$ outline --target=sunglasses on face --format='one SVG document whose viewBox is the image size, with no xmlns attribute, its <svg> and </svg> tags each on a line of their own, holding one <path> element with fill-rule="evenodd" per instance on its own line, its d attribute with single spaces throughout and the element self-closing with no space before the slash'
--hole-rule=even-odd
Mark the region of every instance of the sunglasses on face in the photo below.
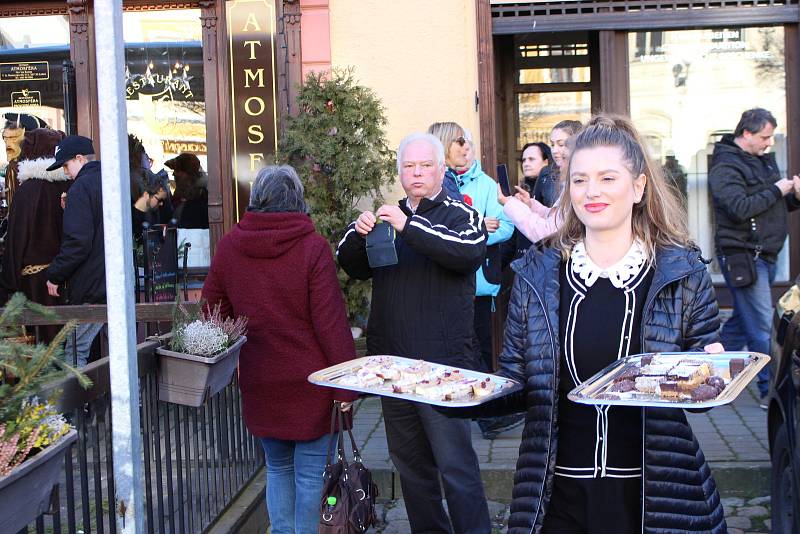
<svg viewBox="0 0 800 534">
<path fill-rule="evenodd" d="M 464 136 L 460 136 L 456 138 L 453 142 L 458 144 L 459 146 L 463 147 L 467 142 L 467 141 Z"/>
</svg>

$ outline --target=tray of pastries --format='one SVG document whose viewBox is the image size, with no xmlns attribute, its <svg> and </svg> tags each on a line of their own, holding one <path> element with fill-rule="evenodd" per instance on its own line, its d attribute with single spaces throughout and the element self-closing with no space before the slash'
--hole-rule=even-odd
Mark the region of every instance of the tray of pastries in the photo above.
<svg viewBox="0 0 800 534">
<path fill-rule="evenodd" d="M 769 361 L 769 355 L 751 352 L 725 352 L 713 354 L 698 352 L 680 352 L 676 353 L 652 353 L 629 356 L 615 362 L 570 392 L 567 397 L 574 402 L 586 404 L 688 408 L 707 408 L 731 403 Z"/>
<path fill-rule="evenodd" d="M 307 379 L 313 384 L 448 407 L 462 407 L 475 406 L 521 389 L 521 385 L 515 381 L 494 375 L 397 356 L 379 355 L 359 358 L 312 373 Z"/>
</svg>

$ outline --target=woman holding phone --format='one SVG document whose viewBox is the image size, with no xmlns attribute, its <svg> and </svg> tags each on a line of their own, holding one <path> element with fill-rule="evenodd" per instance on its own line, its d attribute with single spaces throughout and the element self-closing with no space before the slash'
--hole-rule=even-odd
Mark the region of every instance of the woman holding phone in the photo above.
<svg viewBox="0 0 800 534">
<path fill-rule="evenodd" d="M 569 400 L 566 393 L 621 357 L 644 352 L 723 350 L 717 341 L 718 310 L 712 283 L 700 254 L 688 238 L 685 209 L 650 158 L 640 136 L 628 119 L 598 115 L 575 138 L 574 149 L 565 167 L 565 189 L 557 207 L 562 223 L 545 250 L 532 249 L 512 266 L 516 272 L 498 375 L 522 382 L 524 390 L 483 407 L 476 415 L 498 415 L 526 409 L 526 420 L 515 477 L 509 532 L 579 533 L 699 532 L 724 533 L 726 528 L 720 499 L 704 457 L 682 409 L 579 405 Z"/>
</svg>

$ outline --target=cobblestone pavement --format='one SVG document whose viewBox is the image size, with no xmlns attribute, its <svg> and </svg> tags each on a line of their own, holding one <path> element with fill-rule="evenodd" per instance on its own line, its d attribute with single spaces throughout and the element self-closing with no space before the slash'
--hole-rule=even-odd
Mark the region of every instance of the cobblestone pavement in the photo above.
<svg viewBox="0 0 800 534">
<path fill-rule="evenodd" d="M 766 534 L 771 531 L 769 516 L 770 497 L 760 497 L 747 500 L 739 498 L 729 498 L 723 499 L 729 534 Z M 403 499 L 380 503 L 377 510 L 380 521 L 374 532 L 384 534 L 406 534 L 410 532 L 409 524 Z M 493 533 L 504 533 L 508 514 L 508 504 L 489 501 L 489 508 L 492 519 Z"/>
</svg>

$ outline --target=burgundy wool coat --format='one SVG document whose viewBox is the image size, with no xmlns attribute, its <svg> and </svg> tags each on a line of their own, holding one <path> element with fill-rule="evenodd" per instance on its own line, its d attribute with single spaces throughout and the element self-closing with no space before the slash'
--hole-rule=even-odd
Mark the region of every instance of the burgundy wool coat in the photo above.
<svg viewBox="0 0 800 534">
<path fill-rule="evenodd" d="M 317 370 L 355 358 L 355 350 L 331 249 L 327 241 L 317 233 L 309 216 L 301 213 L 267 213 L 247 212 L 242 219 L 218 244 L 203 290 L 203 296 L 211 307 L 221 301 L 224 315 L 248 317 L 247 340 L 241 351 L 239 365 L 239 382 L 242 393 L 244 419 L 249 430 L 256 436 L 299 441 L 316 439 L 329 432 L 332 400 L 351 401 L 357 396 L 349 392 L 312 385 L 307 380 L 308 375 Z"/>
</svg>

